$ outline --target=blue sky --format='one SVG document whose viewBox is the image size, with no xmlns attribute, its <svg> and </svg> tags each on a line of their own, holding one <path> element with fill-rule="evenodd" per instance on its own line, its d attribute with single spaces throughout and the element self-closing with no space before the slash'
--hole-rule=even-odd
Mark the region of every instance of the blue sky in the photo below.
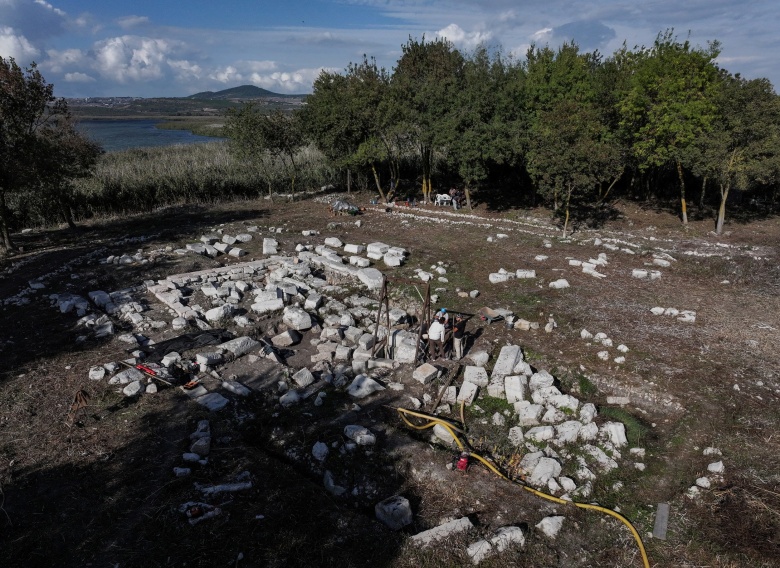
<svg viewBox="0 0 780 568">
<path fill-rule="evenodd" d="M 251 83 L 278 93 L 308 93 L 321 69 L 340 71 L 366 54 L 392 70 L 408 37 L 445 38 L 467 53 L 480 43 L 488 43 L 522 59 L 530 44 L 556 46 L 573 39 L 583 51 L 597 50 L 611 56 L 625 41 L 629 47 L 651 44 L 658 33 L 672 27 L 678 38 L 704 48 L 713 39 L 721 42 L 720 66 L 749 79 L 767 77 L 777 88 L 780 83 L 780 3 L 775 0 L 433 0 L 234 0 L 174 2 L 170 0 L 116 2 L 109 0 L 0 0 L 0 56 L 13 57 L 23 66 L 35 60 L 47 81 L 54 84 L 57 97 L 112 96 L 175 97 Z"/>
</svg>

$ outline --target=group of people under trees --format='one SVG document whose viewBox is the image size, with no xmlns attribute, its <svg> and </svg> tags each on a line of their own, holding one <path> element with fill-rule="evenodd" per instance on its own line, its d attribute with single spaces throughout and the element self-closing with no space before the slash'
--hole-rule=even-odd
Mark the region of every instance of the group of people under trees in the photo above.
<svg viewBox="0 0 780 568">
<path fill-rule="evenodd" d="M 446 308 L 442 308 L 435 315 L 427 330 L 428 342 L 428 356 L 431 360 L 436 359 L 451 358 L 458 360 L 462 358 L 465 339 L 467 319 L 457 313 L 452 321 Z"/>
</svg>

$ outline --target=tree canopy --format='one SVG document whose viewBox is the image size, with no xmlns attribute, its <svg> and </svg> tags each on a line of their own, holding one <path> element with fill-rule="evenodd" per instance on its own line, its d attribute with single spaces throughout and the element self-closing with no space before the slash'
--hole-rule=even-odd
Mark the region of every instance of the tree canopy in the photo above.
<svg viewBox="0 0 780 568">
<path fill-rule="evenodd" d="M 722 78 L 725 72 L 714 63 L 721 49 L 716 40 L 702 48 L 677 39 L 672 29 L 659 33 L 651 47 L 622 48 L 609 57 L 581 51 L 574 42 L 557 48 L 531 46 L 523 62 L 501 56 L 500 50 L 483 46 L 465 55 L 445 40 L 409 39 L 390 74 L 365 57 L 361 64 L 350 64 L 344 74 L 323 72 L 301 114 L 313 141 L 341 167 L 371 170 L 383 199 L 382 170 L 394 181 L 409 175 L 425 200 L 431 199 L 435 176 L 439 186 L 462 184 L 468 193 L 476 188 L 483 198 L 514 193 L 532 203 L 543 202 L 555 209 L 575 203 L 597 204 L 626 193 L 647 199 L 670 198 L 668 188 L 677 186 L 682 223 L 688 220 L 686 183 L 719 179 L 723 164 L 737 163 L 718 148 L 718 141 L 733 136 L 743 141 L 723 144 L 751 146 L 739 156 L 761 155 L 738 169 L 753 182 L 738 182 L 741 189 L 766 193 L 773 203 L 777 192 L 777 138 L 776 93 L 765 79 L 737 93 Z M 737 120 L 737 108 L 745 113 L 759 106 L 764 120 L 748 143 L 740 124 L 751 119 L 745 116 Z"/>
<path fill-rule="evenodd" d="M 53 85 L 47 83 L 34 63 L 24 70 L 12 58 L 6 59 L 0 57 L 0 245 L 5 252 L 14 248 L 10 233 L 15 202 L 34 200 L 44 207 L 54 204 L 62 213 L 64 219 L 71 227 L 74 223 L 70 208 L 72 189 L 69 184 L 70 180 L 87 175 L 101 151 L 99 147 L 75 131 L 65 100 L 54 98 Z"/>
</svg>

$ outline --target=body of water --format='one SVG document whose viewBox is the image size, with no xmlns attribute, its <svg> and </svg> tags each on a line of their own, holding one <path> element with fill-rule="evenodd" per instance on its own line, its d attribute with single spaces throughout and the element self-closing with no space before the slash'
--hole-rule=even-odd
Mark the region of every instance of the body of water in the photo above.
<svg viewBox="0 0 780 568">
<path fill-rule="evenodd" d="M 210 142 L 221 140 L 221 138 L 209 137 L 196 135 L 184 130 L 177 130 L 159 129 L 155 127 L 159 120 L 84 120 L 77 123 L 78 129 L 91 139 L 101 145 L 104 150 L 108 152 L 119 151 L 143 147 L 152 147 Z"/>
</svg>

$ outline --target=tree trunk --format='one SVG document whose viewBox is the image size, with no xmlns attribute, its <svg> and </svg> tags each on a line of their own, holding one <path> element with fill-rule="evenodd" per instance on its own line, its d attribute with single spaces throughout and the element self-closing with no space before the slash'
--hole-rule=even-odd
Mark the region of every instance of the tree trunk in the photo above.
<svg viewBox="0 0 780 568">
<path fill-rule="evenodd" d="M 570 184 L 566 195 L 565 206 L 565 220 L 563 230 L 563 238 L 566 238 L 569 219 L 570 217 L 570 200 L 573 188 Z"/>
<path fill-rule="evenodd" d="M 611 190 L 615 185 L 622 175 L 622 174 L 617 176 L 609 186 L 606 191 L 601 198 L 600 197 L 599 203 L 603 203 L 605 201 Z"/>
<path fill-rule="evenodd" d="M 7 211 L 5 197 L 5 193 L 0 190 L 0 237 L 2 240 L 1 244 L 4 254 L 16 249 L 11 239 L 7 219 Z"/>
<path fill-rule="evenodd" d="M 470 195 L 470 188 L 468 184 L 465 185 L 464 191 L 467 203 L 469 210 L 473 211 L 473 208 Z"/>
<path fill-rule="evenodd" d="M 76 225 L 73 216 L 72 210 L 69 202 L 67 198 L 63 193 L 59 192 L 58 195 L 58 199 L 61 212 L 65 221 L 70 229 L 75 229 Z"/>
<path fill-rule="evenodd" d="M 292 173 L 291 178 L 291 189 L 292 193 L 291 197 L 291 201 L 295 201 L 295 181 L 297 174 L 297 170 L 296 165 L 294 159 L 294 153 L 290 152 L 290 157 Z"/>
<path fill-rule="evenodd" d="M 702 209 L 704 208 L 705 195 L 708 178 L 709 177 L 705 176 L 702 182 L 702 186 L 699 203 L 699 208 Z"/>
<path fill-rule="evenodd" d="M 371 165 L 372 173 L 373 173 L 377 189 L 378 193 L 379 191 L 381 201 L 384 203 L 386 202 L 386 197 L 382 189 L 380 180 L 379 175 L 377 171 L 375 163 L 372 162 Z"/>
<path fill-rule="evenodd" d="M 432 197 L 431 166 L 431 149 L 426 147 L 422 150 L 421 155 L 423 164 L 423 188 L 424 200 L 429 203 L 432 202 L 431 195 Z"/>
<path fill-rule="evenodd" d="M 725 218 L 726 203 L 728 195 L 730 189 L 730 185 L 728 182 L 725 186 L 721 185 L 720 191 L 721 195 L 721 198 L 716 225 L 716 234 L 722 234 Z"/>
<path fill-rule="evenodd" d="M 347 192 L 348 194 L 351 193 L 351 171 L 348 167 L 347 169 Z"/>
<path fill-rule="evenodd" d="M 685 193 L 685 189 L 684 176 L 682 166 L 680 161 L 678 159 L 677 164 L 677 168 L 680 185 L 681 212 L 683 225 L 687 228 L 688 222 L 687 213 L 687 209 Z"/>
</svg>

